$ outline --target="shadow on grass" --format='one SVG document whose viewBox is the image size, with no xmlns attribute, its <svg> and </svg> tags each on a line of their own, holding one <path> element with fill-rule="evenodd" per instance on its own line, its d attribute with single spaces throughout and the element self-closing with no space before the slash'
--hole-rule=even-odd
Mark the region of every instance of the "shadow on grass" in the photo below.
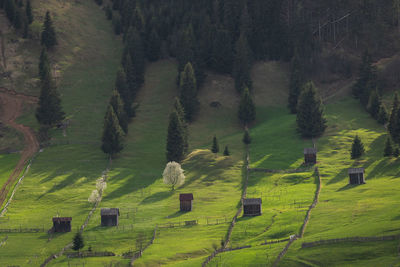
<svg viewBox="0 0 400 267">
<path fill-rule="evenodd" d="M 168 219 L 176 218 L 186 214 L 189 212 L 177 211 L 176 212 L 172 214 L 167 216 Z"/>
<path fill-rule="evenodd" d="M 175 193 L 175 191 L 169 190 L 168 191 L 164 191 L 158 192 L 147 197 L 141 201 L 139 205 L 144 204 L 152 203 L 156 202 L 161 201 L 171 196 Z"/>
<path fill-rule="evenodd" d="M 360 185 L 354 185 L 348 184 L 344 186 L 337 190 L 337 192 L 342 191 L 344 191 L 355 188 L 356 187 Z"/>
</svg>

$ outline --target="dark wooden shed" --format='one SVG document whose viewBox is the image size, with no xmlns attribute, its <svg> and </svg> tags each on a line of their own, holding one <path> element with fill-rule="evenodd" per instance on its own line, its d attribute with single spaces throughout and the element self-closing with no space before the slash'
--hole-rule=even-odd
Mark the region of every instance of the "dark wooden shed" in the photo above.
<svg viewBox="0 0 400 267">
<path fill-rule="evenodd" d="M 260 198 L 249 198 L 243 200 L 243 216 L 256 216 L 261 215 L 262 205 L 261 207 L 262 201 L 262 199 Z"/>
<path fill-rule="evenodd" d="M 317 160 L 317 149 L 313 148 L 304 148 L 304 160 L 305 164 L 316 164 Z"/>
<path fill-rule="evenodd" d="M 365 182 L 364 174 L 365 172 L 364 168 L 350 168 L 349 170 L 348 168 L 349 180 L 349 184 L 357 185 L 358 184 L 364 184 Z"/>
<path fill-rule="evenodd" d="M 70 217 L 53 217 L 53 228 L 54 232 L 70 232 L 71 230 L 71 224 L 72 218 Z"/>
<path fill-rule="evenodd" d="M 102 208 L 101 211 L 101 226 L 117 226 L 119 223 L 119 217 L 120 213 L 119 212 L 119 208 Z"/>
<path fill-rule="evenodd" d="M 180 194 L 179 201 L 180 199 L 180 211 L 190 211 L 192 210 L 193 194 L 191 193 L 187 193 L 189 194 Z"/>
</svg>

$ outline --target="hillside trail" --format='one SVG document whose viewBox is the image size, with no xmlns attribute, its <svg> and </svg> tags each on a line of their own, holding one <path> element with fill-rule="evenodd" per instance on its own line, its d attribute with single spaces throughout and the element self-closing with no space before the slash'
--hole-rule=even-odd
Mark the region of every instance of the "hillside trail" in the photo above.
<svg viewBox="0 0 400 267">
<path fill-rule="evenodd" d="M 0 190 L 0 207 L 2 206 L 7 196 L 9 191 L 14 183 L 18 178 L 20 174 L 23 170 L 28 160 L 37 152 L 39 148 L 39 144 L 36 138 L 32 129 L 28 127 L 21 124 L 16 123 L 15 121 L 22 112 L 24 104 L 33 103 L 31 104 L 37 103 L 38 99 L 35 97 L 17 93 L 14 91 L 3 88 L 0 88 L 0 103 L 2 108 L 0 111 L 0 121 L 9 126 L 20 132 L 24 135 L 24 139 L 25 145 L 23 150 L 21 153 L 21 157 L 14 170 Z"/>
</svg>

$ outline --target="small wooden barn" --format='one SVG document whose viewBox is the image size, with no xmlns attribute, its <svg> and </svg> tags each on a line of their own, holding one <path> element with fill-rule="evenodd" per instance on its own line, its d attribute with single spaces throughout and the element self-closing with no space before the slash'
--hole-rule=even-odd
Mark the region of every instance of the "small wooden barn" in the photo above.
<svg viewBox="0 0 400 267">
<path fill-rule="evenodd" d="M 117 226 L 119 223 L 119 217 L 120 213 L 119 212 L 119 208 L 102 208 L 101 211 L 101 226 Z"/>
<path fill-rule="evenodd" d="M 317 150 L 314 148 L 304 148 L 304 160 L 305 164 L 316 164 L 317 160 Z"/>
<path fill-rule="evenodd" d="M 179 198 L 180 202 L 180 211 L 190 211 L 192 210 L 193 194 L 191 193 L 187 193 L 189 194 L 180 194 Z"/>
<path fill-rule="evenodd" d="M 71 230 L 71 224 L 72 218 L 70 217 L 53 217 L 53 228 L 54 232 L 70 232 Z"/>
<path fill-rule="evenodd" d="M 260 198 L 249 198 L 243 200 L 243 216 L 256 216 L 261 215 L 261 210 L 262 199 Z"/>
<path fill-rule="evenodd" d="M 350 168 L 349 170 L 348 168 L 349 180 L 349 184 L 356 185 L 360 184 L 364 184 L 365 182 L 364 174 L 365 172 L 364 168 Z"/>
</svg>

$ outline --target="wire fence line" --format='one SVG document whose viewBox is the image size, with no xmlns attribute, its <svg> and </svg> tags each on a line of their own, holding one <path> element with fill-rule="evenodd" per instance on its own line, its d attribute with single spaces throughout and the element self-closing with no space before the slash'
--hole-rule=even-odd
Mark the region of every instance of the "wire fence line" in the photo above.
<svg viewBox="0 0 400 267">
<path fill-rule="evenodd" d="M 313 241 L 314 242 L 303 242 L 302 244 L 302 248 L 308 248 L 312 247 L 338 243 L 349 242 L 366 242 L 387 241 L 391 241 L 400 239 L 400 235 L 390 235 L 386 236 L 376 236 L 362 237 L 358 236 L 341 238 L 329 239 Z"/>
</svg>

